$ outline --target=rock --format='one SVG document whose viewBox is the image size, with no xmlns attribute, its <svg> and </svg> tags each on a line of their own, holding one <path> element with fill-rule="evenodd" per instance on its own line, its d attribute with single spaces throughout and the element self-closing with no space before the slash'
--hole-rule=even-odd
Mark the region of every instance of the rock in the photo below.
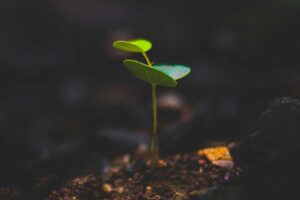
<svg viewBox="0 0 300 200">
<path fill-rule="evenodd" d="M 298 182 L 300 177 L 299 168 L 300 170 L 300 159 L 299 155 L 300 151 L 300 101 L 296 99 L 288 97 L 282 97 L 272 101 L 269 107 L 261 116 L 260 122 L 256 131 L 245 138 L 241 142 L 231 153 L 236 163 L 248 166 L 241 179 L 241 182 L 245 190 L 251 198 L 249 199 L 291 199 L 298 191 L 296 182 Z"/>
<path fill-rule="evenodd" d="M 300 149 L 300 122 L 300 102 L 299 100 L 287 97 L 282 97 L 284 98 L 279 98 L 272 101 L 268 109 L 263 113 L 261 117 L 259 126 L 257 130 L 252 134 L 245 138 L 241 143 L 232 153 L 234 156 L 236 161 L 242 164 L 254 164 L 258 162 L 264 162 L 271 159 L 277 159 L 278 157 L 282 157 L 290 155 L 296 152 Z"/>
</svg>

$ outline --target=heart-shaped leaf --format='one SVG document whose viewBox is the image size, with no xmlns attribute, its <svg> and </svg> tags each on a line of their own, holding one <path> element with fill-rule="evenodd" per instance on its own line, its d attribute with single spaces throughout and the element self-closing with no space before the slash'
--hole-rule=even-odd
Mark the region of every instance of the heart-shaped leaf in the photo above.
<svg viewBox="0 0 300 200">
<path fill-rule="evenodd" d="M 134 39 L 136 40 L 122 41 L 117 41 L 113 43 L 113 46 L 117 49 L 130 52 L 135 52 L 144 53 L 150 50 L 152 46 L 152 43 L 150 41 L 143 39 Z"/>
<path fill-rule="evenodd" d="M 137 61 L 135 60 L 127 59 L 123 61 L 123 63 L 127 68 L 130 72 L 138 78 L 148 83 L 153 84 L 164 86 L 173 87 L 177 85 L 177 82 L 173 78 L 161 71 L 153 67 L 147 65 L 143 63 Z"/>
<path fill-rule="evenodd" d="M 153 67 L 165 73 L 170 76 L 174 79 L 177 80 L 186 76 L 191 72 L 189 71 L 191 71 L 189 67 L 181 65 L 154 65 Z"/>
</svg>

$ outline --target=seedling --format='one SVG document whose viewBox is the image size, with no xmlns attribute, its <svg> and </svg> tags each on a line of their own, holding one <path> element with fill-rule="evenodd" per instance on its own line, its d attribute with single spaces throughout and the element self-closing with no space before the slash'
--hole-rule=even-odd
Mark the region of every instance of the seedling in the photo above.
<svg viewBox="0 0 300 200">
<path fill-rule="evenodd" d="M 157 107 L 156 86 L 158 85 L 162 86 L 173 87 L 177 85 L 177 80 L 186 76 L 190 73 L 190 68 L 186 66 L 180 65 L 152 65 L 151 61 L 146 53 L 148 51 L 152 48 L 152 44 L 150 41 L 143 39 L 134 39 L 136 40 L 122 41 L 114 41 L 113 46 L 117 49 L 129 52 L 141 53 L 145 59 L 146 64 L 135 60 L 127 59 L 124 60 L 123 63 L 128 70 L 135 76 L 140 79 L 152 85 L 152 90 L 153 114 L 153 128 L 151 137 L 150 152 L 151 157 L 154 168 L 158 166 L 159 156 L 158 142 L 157 135 Z"/>
</svg>

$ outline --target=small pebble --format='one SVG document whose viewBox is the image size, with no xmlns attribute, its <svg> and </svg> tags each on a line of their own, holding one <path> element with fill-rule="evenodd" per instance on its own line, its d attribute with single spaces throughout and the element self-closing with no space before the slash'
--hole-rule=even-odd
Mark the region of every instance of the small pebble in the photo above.
<svg viewBox="0 0 300 200">
<path fill-rule="evenodd" d="M 102 188 L 104 192 L 109 193 L 112 191 L 112 188 L 110 184 L 104 184 Z"/>
<path fill-rule="evenodd" d="M 120 168 L 118 167 L 111 167 L 110 170 L 111 173 L 115 174 L 120 172 Z"/>
<path fill-rule="evenodd" d="M 163 168 L 167 166 L 167 163 L 165 161 L 161 160 L 158 161 L 158 166 L 159 168 Z"/>
<path fill-rule="evenodd" d="M 149 154 L 147 145 L 143 144 L 140 144 L 137 149 L 136 154 L 137 157 L 142 159 L 146 159 Z"/>
<path fill-rule="evenodd" d="M 180 154 L 176 154 L 175 156 L 175 160 L 178 161 L 181 159 L 181 155 Z"/>
<path fill-rule="evenodd" d="M 122 192 L 123 194 L 124 188 L 122 187 L 118 187 L 116 190 L 117 192 L 121 194 Z"/>
<path fill-rule="evenodd" d="M 152 192 L 152 187 L 151 186 L 147 186 L 146 189 L 146 191 L 150 192 L 151 190 Z"/>
<path fill-rule="evenodd" d="M 162 199 L 160 195 L 155 195 L 153 199 L 156 200 L 161 200 Z"/>
<path fill-rule="evenodd" d="M 217 160 L 219 161 L 212 161 L 212 165 L 213 164 L 222 168 L 225 168 L 230 169 L 234 167 L 234 165 L 233 161 L 221 160 Z"/>
<path fill-rule="evenodd" d="M 151 160 L 147 160 L 146 164 L 148 167 L 152 166 L 152 164 Z"/>
<path fill-rule="evenodd" d="M 224 180 L 227 181 L 230 179 L 230 176 L 229 172 L 227 172 L 224 177 Z"/>
<path fill-rule="evenodd" d="M 199 173 L 201 173 L 201 175 L 204 171 L 202 167 L 199 168 Z"/>
<path fill-rule="evenodd" d="M 123 161 L 126 166 L 128 166 L 130 163 L 130 155 L 126 154 L 128 155 L 124 155 L 123 157 Z"/>
<path fill-rule="evenodd" d="M 201 160 L 198 160 L 199 165 L 203 165 L 207 162 L 203 159 L 199 159 Z"/>
</svg>

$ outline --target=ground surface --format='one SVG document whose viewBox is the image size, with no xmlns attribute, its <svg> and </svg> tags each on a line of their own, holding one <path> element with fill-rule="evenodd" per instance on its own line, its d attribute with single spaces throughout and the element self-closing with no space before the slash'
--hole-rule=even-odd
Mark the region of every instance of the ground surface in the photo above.
<svg viewBox="0 0 300 200">
<path fill-rule="evenodd" d="M 228 186 L 233 185 L 241 170 L 237 167 L 232 168 L 216 166 L 209 161 L 202 155 L 195 153 L 167 156 L 158 169 L 153 169 L 146 160 L 141 159 L 130 164 L 130 157 L 124 156 L 116 162 L 115 166 L 108 169 L 103 177 L 92 175 L 92 174 L 76 178 L 68 182 L 61 188 L 52 192 L 48 198 L 50 200 L 66 199 L 79 200 L 108 199 L 120 200 L 139 199 L 176 199 L 180 200 L 191 199 L 197 199 L 220 186 Z"/>
</svg>

